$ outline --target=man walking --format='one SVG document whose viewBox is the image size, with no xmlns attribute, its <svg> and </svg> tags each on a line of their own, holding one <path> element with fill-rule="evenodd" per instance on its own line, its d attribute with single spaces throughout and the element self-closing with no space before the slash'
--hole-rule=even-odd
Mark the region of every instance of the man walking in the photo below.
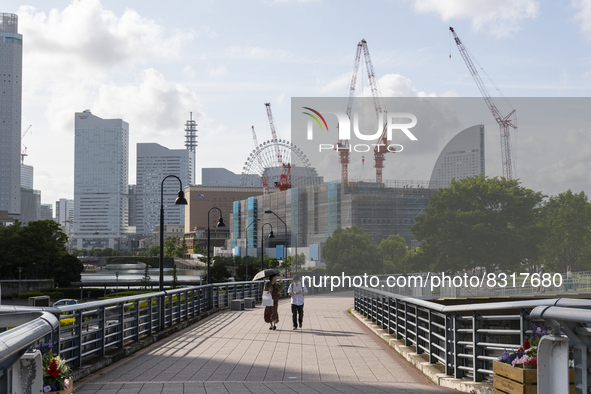
<svg viewBox="0 0 591 394">
<path fill-rule="evenodd" d="M 297 330 L 298 326 L 299 321 L 299 327 L 302 328 L 303 315 L 304 299 L 304 295 L 308 293 L 306 286 L 300 281 L 300 277 L 294 274 L 292 282 L 288 288 L 288 292 L 291 297 L 291 303 L 293 323 L 293 330 Z"/>
</svg>

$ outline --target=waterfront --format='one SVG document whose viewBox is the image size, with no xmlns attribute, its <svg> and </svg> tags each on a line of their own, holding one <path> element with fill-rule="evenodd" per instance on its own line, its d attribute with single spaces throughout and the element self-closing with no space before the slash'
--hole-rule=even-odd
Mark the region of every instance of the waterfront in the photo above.
<svg viewBox="0 0 591 394">
<path fill-rule="evenodd" d="M 81 281 L 86 285 L 87 284 L 91 285 L 94 282 L 117 281 L 117 273 L 119 274 L 118 279 L 121 283 L 140 281 L 144 275 L 144 269 L 135 268 L 127 269 L 107 269 L 103 268 L 94 272 L 82 273 Z M 177 269 L 178 280 L 180 284 L 187 281 L 199 281 L 205 272 L 205 269 Z M 159 276 L 159 268 L 150 268 L 149 271 L 152 283 L 157 283 Z M 172 281 L 173 277 L 173 268 L 164 268 L 164 281 Z"/>
</svg>

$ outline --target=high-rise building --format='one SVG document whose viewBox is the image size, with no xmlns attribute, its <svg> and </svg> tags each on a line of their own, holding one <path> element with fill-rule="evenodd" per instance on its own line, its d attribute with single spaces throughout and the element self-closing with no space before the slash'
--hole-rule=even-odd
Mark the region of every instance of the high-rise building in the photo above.
<svg viewBox="0 0 591 394">
<path fill-rule="evenodd" d="M 41 209 L 41 191 L 30 188 L 24 188 L 20 188 L 21 193 L 20 214 L 20 222 L 24 225 L 28 225 L 29 222 L 36 221 L 40 219 Z"/>
<path fill-rule="evenodd" d="M 129 124 L 121 119 L 103 119 L 92 114 L 89 109 L 75 114 L 74 217 L 73 246 L 78 249 L 107 248 L 114 248 L 126 231 L 127 222 L 128 194 Z"/>
<path fill-rule="evenodd" d="M 34 187 L 34 181 L 33 183 L 34 175 L 34 170 L 33 166 L 21 164 L 20 166 L 21 168 L 21 187 L 24 188 L 29 189 L 33 189 Z"/>
<path fill-rule="evenodd" d="M 55 218 L 57 223 L 64 227 L 68 222 L 69 223 L 73 220 L 74 212 L 74 200 L 62 198 L 58 201 L 56 201 L 55 206 L 56 217 Z"/>
<path fill-rule="evenodd" d="M 16 14 L 0 13 L 0 128 L 0 211 L 7 211 L 9 216 L 19 220 L 21 200 L 20 194 L 21 190 L 20 158 L 21 140 L 22 73 L 22 35 L 18 34 L 18 18 Z"/>
<path fill-rule="evenodd" d="M 433 169 L 430 181 L 430 187 L 436 187 L 449 185 L 452 179 L 459 179 L 479 175 L 485 175 L 485 157 L 484 134 L 484 125 L 476 125 L 465 129 L 453 137 L 445 146 L 439 156 Z"/>
<path fill-rule="evenodd" d="M 136 202 L 136 235 L 148 236 L 152 234 L 154 227 L 160 223 L 161 188 L 163 179 L 169 175 L 174 175 L 180 178 L 183 189 L 188 186 L 193 178 L 191 160 L 194 153 L 187 149 L 169 149 L 155 143 L 137 143 Z M 164 221 L 169 224 L 185 224 L 185 213 L 183 205 L 173 205 L 180 189 L 180 185 L 177 179 L 170 177 L 163 183 Z"/>
<path fill-rule="evenodd" d="M 136 185 L 129 185 L 128 194 L 128 228 L 135 228 L 137 224 L 136 206 L 137 202 L 136 193 Z M 135 234 L 135 231 L 131 232 Z"/>
<path fill-rule="evenodd" d="M 53 209 L 52 204 L 42 204 L 41 203 L 40 208 L 39 220 L 53 220 Z"/>
</svg>

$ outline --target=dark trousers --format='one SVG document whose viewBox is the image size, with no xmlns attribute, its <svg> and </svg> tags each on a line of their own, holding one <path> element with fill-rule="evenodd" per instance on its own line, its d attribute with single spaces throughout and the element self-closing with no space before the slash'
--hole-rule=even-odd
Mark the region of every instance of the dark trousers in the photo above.
<svg viewBox="0 0 591 394">
<path fill-rule="evenodd" d="M 297 327 L 298 320 L 300 325 L 302 325 L 303 317 L 303 305 L 297 305 L 291 304 L 292 312 L 293 325 Z M 299 315 L 299 320 L 298 317 L 298 313 Z"/>
</svg>

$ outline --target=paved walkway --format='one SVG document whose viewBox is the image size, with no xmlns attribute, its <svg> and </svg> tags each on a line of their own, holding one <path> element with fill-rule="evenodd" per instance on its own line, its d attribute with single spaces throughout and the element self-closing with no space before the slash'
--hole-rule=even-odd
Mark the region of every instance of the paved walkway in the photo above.
<svg viewBox="0 0 591 394">
<path fill-rule="evenodd" d="M 229 311 L 216 314 L 208 319 L 154 345 L 75 384 L 75 394 L 198 393 L 244 394 L 249 393 L 338 393 L 405 393 L 430 394 L 450 391 L 433 385 L 346 311 L 354 306 L 352 292 L 307 296 L 303 328 L 293 331 L 289 299 L 281 300 L 279 305 L 280 319 L 276 331 L 270 331 L 263 319 L 262 306 L 244 311 Z"/>
</svg>

